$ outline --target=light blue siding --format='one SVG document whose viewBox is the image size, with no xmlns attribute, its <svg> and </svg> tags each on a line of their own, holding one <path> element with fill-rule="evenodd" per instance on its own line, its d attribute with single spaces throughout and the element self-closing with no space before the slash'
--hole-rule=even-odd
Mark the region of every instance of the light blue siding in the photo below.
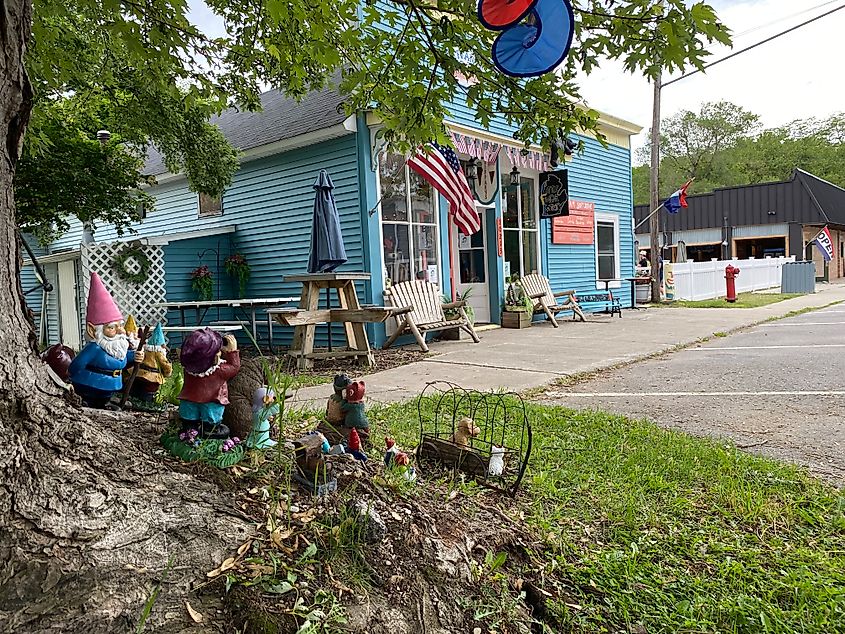
<svg viewBox="0 0 845 634">
<path fill-rule="evenodd" d="M 20 276 L 20 280 L 22 291 L 27 294 L 24 296 L 28 307 L 33 313 L 33 319 L 37 329 L 39 322 L 42 306 L 43 290 L 34 290 L 40 283 L 34 266 L 30 265 L 21 267 Z M 22 237 L 27 241 L 37 259 L 47 254 L 47 250 L 39 246 L 36 240 L 30 236 L 26 235 Z M 21 251 L 22 258 L 28 260 L 28 254 L 22 246 Z"/>
<path fill-rule="evenodd" d="M 586 147 L 584 153 L 574 157 L 566 166 L 569 172 L 569 191 L 571 199 L 595 203 L 595 213 L 617 214 L 619 218 L 620 278 L 632 277 L 634 267 L 633 238 L 631 230 L 632 205 L 630 161 L 630 153 L 628 149 L 612 145 L 604 148 L 594 140 L 584 139 Z M 583 294 L 597 294 L 596 283 L 595 245 L 557 245 L 551 243 L 551 220 L 542 220 L 541 227 L 544 237 L 544 258 L 543 269 L 556 292 L 573 288 Z M 618 294 L 623 306 L 630 306 L 630 284 L 624 281 Z M 587 305 L 587 308 L 604 309 L 604 304 L 597 306 Z"/>
<path fill-rule="evenodd" d="M 190 284 L 189 272 L 202 264 L 208 265 L 219 284 L 215 285 L 215 299 L 237 298 L 237 289 L 222 267 L 225 258 L 236 251 L 244 254 L 252 269 L 246 297 L 300 296 L 301 284 L 283 281 L 283 276 L 306 272 L 314 197 L 313 185 L 320 169 L 326 169 L 333 180 L 348 261 L 339 271 L 365 271 L 356 136 L 352 134 L 340 138 L 243 164 L 223 196 L 223 215 L 210 218 L 198 218 L 197 194 L 190 191 L 185 180 L 160 185 L 149 192 L 156 198 L 156 205 L 145 220 L 132 226 L 137 233 L 128 237 L 155 237 L 235 225 L 236 232 L 174 241 L 165 247 L 166 295 L 168 301 L 196 300 Z M 52 245 L 54 250 L 79 246 L 81 229 L 77 221 L 68 233 Z M 95 236 L 98 243 L 119 239 L 112 227 L 97 227 Z M 288 343 L 293 329 L 279 327 L 275 332 L 278 343 Z M 210 311 L 206 320 L 231 319 L 232 315 Z M 334 342 L 339 343 L 344 333 L 338 325 Z M 178 312 L 168 315 L 169 323 L 178 323 Z M 322 328 L 316 345 L 321 345 L 326 330 Z M 358 292 L 365 298 L 363 284 Z"/>
</svg>

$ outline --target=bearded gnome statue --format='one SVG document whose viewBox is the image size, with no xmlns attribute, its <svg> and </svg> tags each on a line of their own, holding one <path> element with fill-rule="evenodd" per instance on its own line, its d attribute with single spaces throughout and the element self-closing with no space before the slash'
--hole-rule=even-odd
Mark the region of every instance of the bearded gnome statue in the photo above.
<svg viewBox="0 0 845 634">
<path fill-rule="evenodd" d="M 229 334 L 223 337 L 218 333 L 208 328 L 193 331 L 184 341 L 181 349 L 180 360 L 185 371 L 184 386 L 179 395 L 180 402 L 179 413 L 184 431 L 197 428 L 203 438 L 220 439 L 229 438 L 229 429 L 222 421 L 225 406 L 229 403 L 227 381 L 237 375 L 240 369 L 240 357 L 235 338 Z"/>
<path fill-rule="evenodd" d="M 122 371 L 129 364 L 144 361 L 144 352 L 130 350 L 128 341 L 124 328 L 123 316 L 97 273 L 93 272 L 91 274 L 86 316 L 86 332 L 89 342 L 75 358 L 68 368 L 68 375 L 75 390 L 86 406 L 97 408 L 117 407 L 108 403 L 113 395 L 123 389 Z"/>
<path fill-rule="evenodd" d="M 166 343 L 161 325 L 158 323 L 144 345 L 144 362 L 140 364 L 136 378 L 130 389 L 130 399 L 133 406 L 137 409 L 149 411 L 164 411 L 167 406 L 163 403 L 155 403 L 155 397 L 160 387 L 172 373 L 172 365 L 167 358 Z"/>
</svg>

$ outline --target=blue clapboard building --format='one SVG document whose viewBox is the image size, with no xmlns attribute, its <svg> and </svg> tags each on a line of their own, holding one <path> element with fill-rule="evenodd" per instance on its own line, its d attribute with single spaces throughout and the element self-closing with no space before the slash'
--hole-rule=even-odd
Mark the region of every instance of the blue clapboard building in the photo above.
<svg viewBox="0 0 845 634">
<path fill-rule="evenodd" d="M 607 144 L 582 136 L 586 148 L 557 168 L 568 170 L 571 215 L 565 218 L 540 219 L 539 175 L 549 169 L 548 158 L 538 147 L 526 152 L 513 138 L 513 129 L 499 120 L 482 129 L 464 103 L 454 103 L 447 123 L 459 155 L 474 180 L 483 221 L 481 233 L 463 237 L 449 220 L 447 203 L 405 165 L 404 158 L 384 152 L 378 137 L 379 122 L 369 112 L 346 116 L 341 95 L 330 88 L 311 94 L 298 103 L 273 90 L 262 95 L 263 112 L 226 111 L 215 121 L 230 142 L 242 152 L 241 168 L 219 201 L 191 192 L 183 175 L 168 173 L 160 156 L 150 155 L 146 170 L 158 180 L 151 192 L 157 202 L 133 228 L 135 232 L 120 239 L 109 226 L 97 226 L 95 236 L 97 244 L 121 240 L 160 247 L 164 264 L 164 295 L 168 301 L 193 300 L 190 271 L 204 264 L 214 273 L 216 299 L 236 298 L 236 286 L 222 268 L 226 256 L 241 252 L 252 268 L 246 297 L 274 297 L 299 295 L 299 285 L 285 282 L 283 276 L 305 272 L 308 259 L 315 180 L 320 169 L 326 169 L 334 182 L 348 262 L 338 270 L 371 272 L 371 280 L 358 289 L 363 302 L 380 305 L 386 284 L 421 277 L 438 284 L 444 295 L 468 293 L 478 322 L 499 323 L 508 274 L 539 272 L 549 277 L 554 291 L 575 288 L 582 297 L 606 288 L 601 279 L 630 277 L 634 267 L 630 139 L 641 127 L 608 115 L 600 117 Z M 81 226 L 77 222 L 66 235 L 36 252 L 55 290 L 51 293 L 32 292 L 26 297 L 47 342 L 80 345 L 85 302 L 80 259 Z M 24 266 L 21 280 L 25 291 L 37 285 L 32 267 Z M 623 306 L 630 305 L 630 291 L 627 282 L 616 283 Z M 385 326 L 369 326 L 374 344 L 385 341 Z M 291 329 L 279 328 L 274 331 L 279 344 L 290 341 Z M 208 319 L 232 318 L 213 310 Z M 586 309 L 605 309 L 604 304 L 587 304 Z"/>
</svg>

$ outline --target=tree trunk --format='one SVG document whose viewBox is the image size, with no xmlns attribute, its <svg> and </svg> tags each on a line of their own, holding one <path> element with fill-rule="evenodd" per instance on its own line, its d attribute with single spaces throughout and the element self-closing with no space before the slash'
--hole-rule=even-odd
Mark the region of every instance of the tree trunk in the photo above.
<svg viewBox="0 0 845 634">
<path fill-rule="evenodd" d="M 147 624 L 150 632 L 179 632 L 189 623 L 183 601 L 193 581 L 216 566 L 249 536 L 252 526 L 219 487 L 171 469 L 162 460 L 156 434 L 132 417 L 83 410 L 60 397 L 62 392 L 51 383 L 34 351 L 35 335 L 26 315 L 19 279 L 20 266 L 12 185 L 16 163 L 31 106 L 32 93 L 22 64 L 32 19 L 29 0 L 3 0 L 0 16 L 0 131 L 6 141 L 0 149 L 0 404 L 0 612 L 0 632 L 135 632 L 145 605 L 172 557 L 172 566 Z"/>
</svg>

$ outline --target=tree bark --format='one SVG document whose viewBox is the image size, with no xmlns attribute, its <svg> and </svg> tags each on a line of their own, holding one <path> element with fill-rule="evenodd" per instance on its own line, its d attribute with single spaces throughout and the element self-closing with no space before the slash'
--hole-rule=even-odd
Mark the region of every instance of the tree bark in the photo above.
<svg viewBox="0 0 845 634">
<path fill-rule="evenodd" d="M 156 435 L 132 417 L 84 410 L 69 403 L 49 379 L 35 352 L 35 335 L 29 322 L 19 280 L 20 260 L 16 230 L 13 182 L 16 164 L 31 107 L 32 95 L 23 62 L 31 26 L 30 0 L 3 0 L 0 18 L 0 130 L 5 141 L 0 149 L 0 402 L 0 590 L 0 632 L 134 632 L 146 603 L 172 557 L 172 568 L 147 624 L 147 631 L 180 632 L 189 624 L 183 602 L 194 579 L 216 566 L 251 534 L 252 524 L 234 509 L 234 501 L 215 485 L 170 469 L 163 461 Z"/>
</svg>

